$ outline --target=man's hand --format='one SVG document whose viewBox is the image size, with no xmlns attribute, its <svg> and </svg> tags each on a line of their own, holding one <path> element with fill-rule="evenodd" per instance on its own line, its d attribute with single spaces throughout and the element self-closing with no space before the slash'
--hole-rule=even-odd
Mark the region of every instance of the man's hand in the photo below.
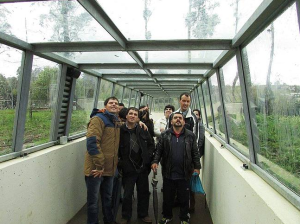
<svg viewBox="0 0 300 224">
<path fill-rule="evenodd" d="M 104 171 L 104 169 L 100 170 L 93 170 L 92 169 L 91 174 L 94 178 L 99 177 L 99 179 L 102 175 Z"/>
<path fill-rule="evenodd" d="M 158 168 L 158 164 L 157 163 L 153 163 L 151 166 L 151 169 L 155 172 L 156 172 Z"/>
<path fill-rule="evenodd" d="M 144 129 L 146 132 L 148 129 L 149 128 L 145 125 L 146 124 L 140 121 L 139 122 L 140 127 Z"/>
<path fill-rule="evenodd" d="M 198 169 L 194 169 L 194 172 L 198 173 L 198 176 L 200 174 L 200 170 Z"/>
</svg>

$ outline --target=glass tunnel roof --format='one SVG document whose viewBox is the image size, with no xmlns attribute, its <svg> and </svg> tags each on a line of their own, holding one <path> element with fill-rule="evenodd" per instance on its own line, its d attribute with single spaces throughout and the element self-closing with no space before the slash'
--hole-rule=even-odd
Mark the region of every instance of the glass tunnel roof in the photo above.
<svg viewBox="0 0 300 224">
<path fill-rule="evenodd" d="M 159 86 L 161 91 L 151 92 L 151 95 L 170 95 L 175 86 L 168 89 L 163 87 L 162 82 L 168 82 L 173 85 L 180 85 L 184 79 L 188 79 L 192 86 L 185 85 L 188 92 L 200 84 L 202 79 L 212 74 L 213 69 L 219 66 L 218 62 L 227 57 L 232 57 L 234 39 L 239 38 L 244 33 L 243 26 L 248 27 L 246 23 L 255 13 L 263 0 L 249 1 L 245 0 L 233 1 L 210 0 L 205 1 L 187 0 L 114 0 L 42 1 L 0 1 L 0 9 L 8 26 L 0 28 L 1 32 L 30 44 L 34 51 L 51 58 L 65 62 L 86 72 L 123 85 L 138 89 L 147 94 L 146 87 Z"/>
</svg>

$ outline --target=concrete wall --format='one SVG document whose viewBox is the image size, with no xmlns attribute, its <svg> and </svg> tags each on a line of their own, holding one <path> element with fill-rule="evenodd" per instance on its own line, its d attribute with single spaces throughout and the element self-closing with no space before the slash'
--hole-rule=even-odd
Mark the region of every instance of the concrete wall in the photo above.
<svg viewBox="0 0 300 224">
<path fill-rule="evenodd" d="M 206 132 L 206 140 L 203 174 L 203 182 L 204 188 L 207 194 L 207 199 L 208 205 L 212 218 L 214 224 L 283 224 L 300 224 L 300 211 L 298 210 L 251 170 L 243 170 L 241 167 L 243 163 L 239 160 L 225 148 L 221 148 L 221 144 Z"/>
<path fill-rule="evenodd" d="M 65 224 L 81 209 L 86 202 L 86 191 L 83 171 L 83 167 L 85 148 L 85 138 L 81 138 L 64 145 L 57 146 L 34 153 L 30 154 L 24 158 L 20 158 L 5 162 L 0 164 L 0 223 L 3 224 Z"/>
</svg>

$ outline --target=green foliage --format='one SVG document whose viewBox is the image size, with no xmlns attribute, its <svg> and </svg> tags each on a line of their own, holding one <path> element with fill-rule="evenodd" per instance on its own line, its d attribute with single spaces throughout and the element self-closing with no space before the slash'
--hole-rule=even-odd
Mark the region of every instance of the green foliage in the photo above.
<svg viewBox="0 0 300 224">
<path fill-rule="evenodd" d="M 72 116 L 70 130 L 70 135 L 74 135 L 74 134 L 86 131 L 88 120 L 88 113 L 84 110 L 76 110 L 72 112 Z"/>
<path fill-rule="evenodd" d="M 206 0 L 192 0 L 191 11 L 187 16 L 186 21 L 186 26 L 191 28 L 193 36 L 197 38 L 205 38 L 210 37 L 213 35 L 214 31 L 216 25 L 220 23 L 220 19 L 219 19 L 218 15 L 213 13 L 213 9 L 219 6 L 219 3 L 214 3 L 213 5 L 210 1 Z"/>
</svg>

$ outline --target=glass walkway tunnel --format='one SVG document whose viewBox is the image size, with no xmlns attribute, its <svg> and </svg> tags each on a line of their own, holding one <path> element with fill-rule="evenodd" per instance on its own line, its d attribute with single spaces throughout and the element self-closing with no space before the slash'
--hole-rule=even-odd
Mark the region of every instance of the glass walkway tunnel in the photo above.
<svg viewBox="0 0 300 224">
<path fill-rule="evenodd" d="M 260 223 L 300 224 L 300 63 L 299 59 L 300 47 L 300 1 L 278 0 L 234 0 L 230 1 L 212 0 L 127 0 L 29 1 L 0 0 L 0 202 L 0 223 L 66 223 L 86 204 L 86 190 L 83 177 L 86 126 L 92 108 L 103 108 L 103 100 L 110 96 L 115 96 L 127 107 L 132 106 L 149 105 L 152 114 L 162 114 L 165 104 L 172 104 L 178 109 L 178 96 L 185 91 L 191 94 L 191 109 L 199 108 L 206 131 L 205 154 L 202 159 L 201 177 L 207 196 L 207 203 L 213 223 L 219 224 Z"/>
</svg>

